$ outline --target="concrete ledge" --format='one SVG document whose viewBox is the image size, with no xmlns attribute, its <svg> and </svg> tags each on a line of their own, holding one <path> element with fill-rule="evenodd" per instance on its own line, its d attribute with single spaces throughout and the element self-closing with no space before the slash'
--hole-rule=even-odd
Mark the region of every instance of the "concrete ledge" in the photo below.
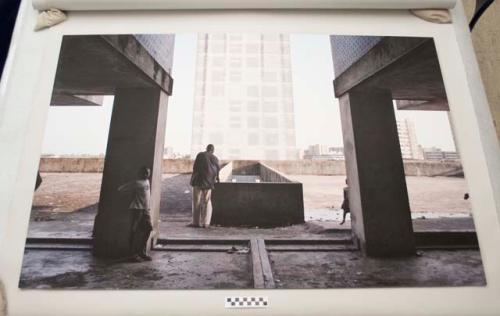
<svg viewBox="0 0 500 316">
<path fill-rule="evenodd" d="M 227 226 L 257 226 L 262 227 L 291 225 L 304 222 L 303 188 L 301 183 L 291 181 L 282 174 L 263 164 L 248 164 L 245 168 L 241 166 L 237 169 L 225 170 L 232 163 L 223 168 L 224 174 L 243 175 L 252 175 L 259 176 L 261 182 L 225 182 L 217 183 L 212 194 L 212 203 L 213 207 L 212 224 Z"/>
<path fill-rule="evenodd" d="M 337 161 L 333 160 L 325 161 L 304 160 L 290 161 L 262 161 L 263 164 L 279 173 L 291 175 L 345 175 L 345 166 L 344 161 Z M 102 172 L 103 168 L 104 159 L 100 157 L 42 157 L 40 160 L 40 172 L 73 172 L 77 173 L 94 172 Z M 431 176 L 444 175 L 461 167 L 460 162 L 452 161 L 446 162 L 442 162 L 411 160 L 404 161 L 405 174 L 408 176 Z M 187 159 L 163 159 L 163 173 L 192 173 L 193 160 Z M 235 172 L 242 172 L 243 169 L 255 174 L 260 172 L 259 162 L 250 160 L 235 160 L 231 169 Z M 250 166 L 256 170 L 249 170 Z"/>
</svg>

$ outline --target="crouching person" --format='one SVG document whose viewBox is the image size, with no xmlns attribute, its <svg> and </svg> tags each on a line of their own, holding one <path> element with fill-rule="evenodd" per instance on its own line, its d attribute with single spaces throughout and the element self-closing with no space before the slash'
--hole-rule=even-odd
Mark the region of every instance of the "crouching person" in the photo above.
<svg viewBox="0 0 500 316">
<path fill-rule="evenodd" d="M 135 262 L 150 261 L 153 259 L 147 254 L 147 243 L 153 228 L 150 213 L 150 182 L 149 180 L 151 173 L 150 169 L 146 167 L 142 167 L 138 173 L 138 179 L 125 183 L 118 188 L 118 191 L 123 192 L 130 192 L 134 195 L 128 209 L 133 215 L 131 230 L 130 247 L 132 254 L 131 260 Z"/>
</svg>

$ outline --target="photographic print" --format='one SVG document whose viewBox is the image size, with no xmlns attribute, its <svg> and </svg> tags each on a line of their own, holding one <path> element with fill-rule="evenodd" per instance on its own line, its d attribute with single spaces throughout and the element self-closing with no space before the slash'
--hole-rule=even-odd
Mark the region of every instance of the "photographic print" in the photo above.
<svg viewBox="0 0 500 316">
<path fill-rule="evenodd" d="M 296 289 L 485 286 L 486 282 L 473 219 L 469 193 L 449 117 L 448 101 L 433 38 L 321 34 L 229 33 L 202 34 L 63 35 L 44 137 L 19 285 L 23 289 Z"/>
</svg>

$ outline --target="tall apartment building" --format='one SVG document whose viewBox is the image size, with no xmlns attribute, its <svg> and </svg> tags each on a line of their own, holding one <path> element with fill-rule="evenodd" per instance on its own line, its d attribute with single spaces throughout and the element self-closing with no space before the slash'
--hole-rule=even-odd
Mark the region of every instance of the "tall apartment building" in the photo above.
<svg viewBox="0 0 500 316">
<path fill-rule="evenodd" d="M 297 159 L 298 153 L 296 147 L 290 51 L 290 43 L 288 35 L 276 34 L 199 34 L 198 39 L 196 77 L 193 118 L 191 153 L 193 157 L 209 143 L 215 144 L 217 156 L 223 159 L 235 159 L 280 160 Z"/>
<path fill-rule="evenodd" d="M 410 119 L 406 118 L 405 119 L 397 120 L 397 127 L 402 156 L 403 159 L 424 159 L 422 149 L 419 145 L 417 141 L 415 129 L 414 124 Z"/>
</svg>

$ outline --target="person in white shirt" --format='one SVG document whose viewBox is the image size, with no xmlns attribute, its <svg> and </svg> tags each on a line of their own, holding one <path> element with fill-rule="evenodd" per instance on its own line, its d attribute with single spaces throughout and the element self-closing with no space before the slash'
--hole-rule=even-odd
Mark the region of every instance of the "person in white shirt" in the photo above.
<svg viewBox="0 0 500 316">
<path fill-rule="evenodd" d="M 151 175 L 150 169 L 146 167 L 141 167 L 138 173 L 138 179 L 125 183 L 118 188 L 118 191 L 123 192 L 131 192 L 133 195 L 132 201 L 129 205 L 129 210 L 131 210 L 133 214 L 133 219 L 131 229 L 131 233 L 130 246 L 132 254 L 132 261 L 138 262 L 145 261 L 151 261 L 152 259 L 147 253 L 146 247 L 151 231 L 153 230 L 150 213 L 150 183 L 149 179 Z"/>
</svg>

